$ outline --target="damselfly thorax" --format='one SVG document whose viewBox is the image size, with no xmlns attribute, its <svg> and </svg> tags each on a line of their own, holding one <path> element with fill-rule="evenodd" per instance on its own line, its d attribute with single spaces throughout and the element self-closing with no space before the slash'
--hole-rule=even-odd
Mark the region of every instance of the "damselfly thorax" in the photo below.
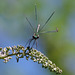
<svg viewBox="0 0 75 75">
<path fill-rule="evenodd" d="M 40 25 L 39 23 L 36 31 L 33 36 L 33 40 L 34 38 L 35 40 L 39 38 L 39 33 L 38 33 L 40 26 Z"/>
</svg>

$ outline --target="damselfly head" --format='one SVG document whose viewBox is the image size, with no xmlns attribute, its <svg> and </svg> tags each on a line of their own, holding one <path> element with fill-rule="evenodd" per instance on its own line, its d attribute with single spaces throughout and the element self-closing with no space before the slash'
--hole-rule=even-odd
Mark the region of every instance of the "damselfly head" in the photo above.
<svg viewBox="0 0 75 75">
<path fill-rule="evenodd" d="M 38 33 L 34 33 L 33 38 L 34 40 L 35 38 L 35 40 L 39 38 L 39 34 Z"/>
</svg>

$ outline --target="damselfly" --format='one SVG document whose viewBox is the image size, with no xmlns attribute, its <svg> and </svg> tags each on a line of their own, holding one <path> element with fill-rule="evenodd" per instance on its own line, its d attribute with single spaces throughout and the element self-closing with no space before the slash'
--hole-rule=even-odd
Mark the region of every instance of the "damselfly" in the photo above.
<svg viewBox="0 0 75 75">
<path fill-rule="evenodd" d="M 40 24 L 37 24 L 37 8 L 35 3 L 35 16 L 37 28 L 35 30 L 34 28 L 26 16 L 26 19 L 31 27 L 33 29 L 34 33 L 31 39 L 30 38 L 26 44 L 27 45 L 28 43 L 28 47 L 31 48 L 35 45 L 36 42 L 36 49 L 37 47 L 37 39 L 39 39 L 39 34 L 42 33 L 47 33 L 54 32 L 58 32 L 58 28 L 56 28 L 56 30 L 51 31 L 41 32 L 42 30 L 46 25 L 51 18 L 55 12 L 55 11 L 51 14 L 42 27 L 40 29 Z M 33 42 L 32 47 L 31 44 L 32 40 Z"/>
</svg>

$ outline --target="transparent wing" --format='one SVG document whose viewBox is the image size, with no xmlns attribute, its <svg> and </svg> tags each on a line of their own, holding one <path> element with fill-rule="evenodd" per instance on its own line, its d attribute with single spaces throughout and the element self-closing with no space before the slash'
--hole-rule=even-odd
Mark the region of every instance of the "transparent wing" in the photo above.
<svg viewBox="0 0 75 75">
<path fill-rule="evenodd" d="M 58 28 L 56 28 L 56 30 L 51 31 L 39 32 L 42 33 L 47 33 L 58 32 Z"/>
<path fill-rule="evenodd" d="M 40 32 L 45 26 L 51 18 L 55 12 L 55 10 L 50 16 L 42 27 L 39 31 Z"/>
<path fill-rule="evenodd" d="M 36 26 L 37 24 L 37 8 L 35 3 L 35 14 Z"/>
<path fill-rule="evenodd" d="M 32 25 L 26 16 L 26 19 L 33 30 L 34 32 L 34 29 Z"/>
</svg>

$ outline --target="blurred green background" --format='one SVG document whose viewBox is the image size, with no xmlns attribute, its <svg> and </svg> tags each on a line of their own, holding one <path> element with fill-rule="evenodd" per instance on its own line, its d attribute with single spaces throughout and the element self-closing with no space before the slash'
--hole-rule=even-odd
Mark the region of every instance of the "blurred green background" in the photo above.
<svg viewBox="0 0 75 75">
<path fill-rule="evenodd" d="M 33 34 L 32 30 L 25 18 L 26 15 L 30 21 L 35 28 L 36 28 L 35 18 L 35 14 L 34 10 L 35 6 L 35 2 L 37 5 L 38 21 L 38 25 L 39 24 L 42 26 L 53 11 L 55 11 L 55 13 L 51 19 L 43 30 L 47 31 L 50 30 L 55 30 L 57 26 L 59 30 L 59 32 L 57 33 L 48 33 L 42 34 L 40 35 L 40 39 L 38 41 L 38 50 L 45 54 L 45 55 L 59 67 L 63 70 L 63 71 L 62 75 L 75 75 L 75 0 L 0 0 L 0 47 L 4 47 L 3 48 L 8 46 L 21 45 L 25 46 L 25 44 L 27 41 L 27 40 L 31 38 Z M 5 64 L 4 65 L 3 60 L 0 60 L 0 75 L 32 75 L 56 75 L 56 74 L 51 72 L 47 69 L 43 69 L 40 64 L 39 66 L 38 63 L 34 63 L 34 62 L 30 60 L 28 61 L 27 62 L 25 58 L 22 59 L 21 58 L 19 63 L 16 62 L 15 57 L 14 55 L 13 58 L 14 59 L 9 60 L 11 61 Z"/>
</svg>

